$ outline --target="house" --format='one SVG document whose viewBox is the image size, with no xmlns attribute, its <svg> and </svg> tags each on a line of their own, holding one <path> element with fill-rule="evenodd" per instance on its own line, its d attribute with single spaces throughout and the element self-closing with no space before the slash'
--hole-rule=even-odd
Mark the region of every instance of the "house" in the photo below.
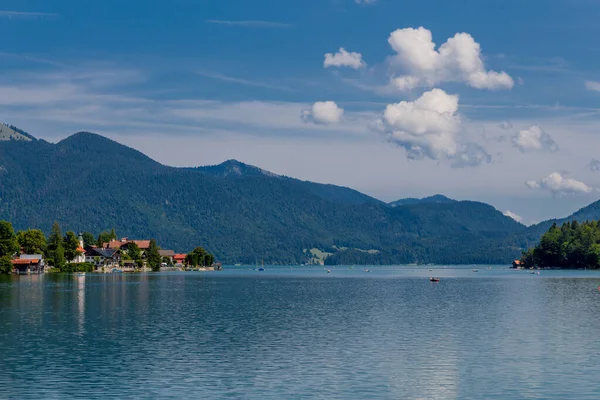
<svg viewBox="0 0 600 400">
<path fill-rule="evenodd" d="M 138 267 L 136 264 L 136 262 L 132 260 L 123 260 L 123 264 L 122 271 L 125 272 L 134 272 Z"/>
<path fill-rule="evenodd" d="M 15 272 L 19 274 L 38 274 L 44 272 L 44 262 L 43 255 L 39 254 L 33 255 L 26 254 L 22 254 L 19 259 L 12 260 L 12 262 Z"/>
<path fill-rule="evenodd" d="M 121 257 L 120 250 L 116 249 L 109 249 L 94 247 L 89 247 L 85 253 L 85 262 L 90 263 L 95 265 L 96 269 L 103 268 L 101 267 L 110 268 L 116 268 L 120 266 Z"/>
<path fill-rule="evenodd" d="M 514 260 L 512 264 L 512 268 L 523 268 L 525 267 L 525 263 L 523 261 L 519 260 Z"/>
<path fill-rule="evenodd" d="M 175 252 L 172 250 L 159 250 L 159 253 L 161 257 L 161 261 L 162 260 L 166 259 L 170 260 L 167 262 L 172 263 L 174 262 Z"/>
<path fill-rule="evenodd" d="M 178 265 L 184 265 L 187 254 L 175 254 L 173 258 L 175 264 Z"/>
<path fill-rule="evenodd" d="M 103 248 L 110 249 L 117 249 L 126 251 L 129 244 L 134 243 L 139 247 L 143 255 L 150 246 L 150 240 L 130 240 L 127 238 L 123 238 L 120 240 L 113 240 L 107 243 L 103 243 Z"/>
</svg>

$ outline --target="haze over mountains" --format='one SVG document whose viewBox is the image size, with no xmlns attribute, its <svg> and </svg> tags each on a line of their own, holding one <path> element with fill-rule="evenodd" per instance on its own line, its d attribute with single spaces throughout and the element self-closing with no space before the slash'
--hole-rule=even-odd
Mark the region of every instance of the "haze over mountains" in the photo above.
<svg viewBox="0 0 600 400">
<path fill-rule="evenodd" d="M 233 160 L 214 166 L 191 168 L 175 168 L 162 165 L 137 151 L 101 136 L 90 133 L 78 133 L 54 145 L 10 128 L 30 142 L 16 136 L 0 143 L 0 219 L 10 220 L 18 230 L 33 227 L 49 231 L 53 222 L 58 221 L 64 229 L 97 232 L 115 227 L 119 235 L 135 238 L 156 238 L 163 246 L 187 252 L 197 245 L 203 245 L 225 263 L 301 263 L 313 261 L 324 254 L 329 264 L 462 263 L 507 263 L 520 255 L 522 249 L 533 244 L 552 222 L 547 222 L 528 228 L 484 203 L 454 200 L 438 195 L 423 199 L 403 199 L 388 204 L 349 188 L 303 181 L 279 175 Z M 600 217 L 600 203 L 594 203 L 567 219 L 596 219 Z"/>
</svg>

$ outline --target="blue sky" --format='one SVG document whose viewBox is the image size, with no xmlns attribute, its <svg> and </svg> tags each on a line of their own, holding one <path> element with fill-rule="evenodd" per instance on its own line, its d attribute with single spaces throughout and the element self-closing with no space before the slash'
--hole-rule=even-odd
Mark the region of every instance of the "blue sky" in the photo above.
<svg viewBox="0 0 600 400">
<path fill-rule="evenodd" d="M 212 164 L 233 158 L 298 178 L 350 186 L 384 200 L 441 193 L 457 198 L 485 201 L 521 217 L 526 224 L 554 216 L 563 216 L 600 197 L 600 155 L 594 155 L 600 143 L 600 46 L 596 39 L 600 31 L 600 2 L 595 0 L 492 1 L 298 0 L 142 1 L 4 0 L 0 2 L 0 120 L 16 125 L 41 138 L 54 142 L 82 129 L 99 133 L 139 149 L 162 163 L 179 166 Z"/>
</svg>

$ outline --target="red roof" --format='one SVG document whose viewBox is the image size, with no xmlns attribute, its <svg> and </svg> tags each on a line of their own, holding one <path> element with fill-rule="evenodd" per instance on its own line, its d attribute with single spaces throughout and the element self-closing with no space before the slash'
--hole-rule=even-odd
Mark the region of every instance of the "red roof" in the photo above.
<svg viewBox="0 0 600 400">
<path fill-rule="evenodd" d="M 12 260 L 12 264 L 15 265 L 26 265 L 37 264 L 41 261 L 37 259 L 14 259 L 16 260 Z"/>
<path fill-rule="evenodd" d="M 187 255 L 185 254 L 176 254 L 174 257 L 175 260 L 185 260 L 185 259 Z"/>
<path fill-rule="evenodd" d="M 132 242 L 136 244 L 140 249 L 144 250 L 149 248 L 150 244 L 150 240 L 129 240 L 125 241 L 119 240 L 113 240 L 111 241 L 103 244 L 104 249 L 105 248 L 114 249 L 119 249 L 123 246 Z"/>
<path fill-rule="evenodd" d="M 141 249 L 148 249 L 150 246 L 150 240 L 135 240 L 131 241 L 133 242 Z"/>
</svg>

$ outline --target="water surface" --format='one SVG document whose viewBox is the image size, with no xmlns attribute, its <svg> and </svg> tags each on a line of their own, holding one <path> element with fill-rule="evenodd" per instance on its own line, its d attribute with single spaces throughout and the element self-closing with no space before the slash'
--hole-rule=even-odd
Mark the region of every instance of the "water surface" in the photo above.
<svg viewBox="0 0 600 400">
<path fill-rule="evenodd" d="M 421 268 L 367 267 L 313 268 L 267 267 L 263 273 L 242 267 L 211 273 L 180 273 L 70 276 L 56 275 L 11 277 L 0 281 L 0 398 L 209 398 L 280 399 L 285 398 L 488 399 L 600 399 L 599 333 L 600 273 L 593 271 L 542 271 L 540 276 L 496 267 L 479 266 L 477 273 L 468 268 Z M 429 283 L 428 276 L 441 276 L 441 283 Z"/>
</svg>

